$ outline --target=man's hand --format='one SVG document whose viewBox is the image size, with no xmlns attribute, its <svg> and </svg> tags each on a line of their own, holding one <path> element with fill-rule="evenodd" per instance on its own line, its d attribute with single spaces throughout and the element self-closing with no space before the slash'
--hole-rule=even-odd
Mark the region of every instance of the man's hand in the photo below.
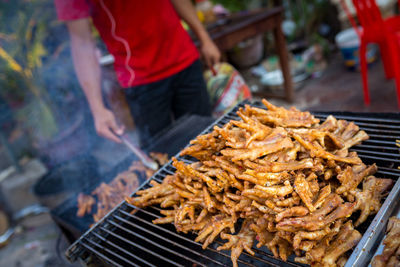
<svg viewBox="0 0 400 267">
<path fill-rule="evenodd" d="M 111 111 L 104 107 L 101 91 L 101 73 L 96 51 L 95 43 L 92 36 L 90 20 L 87 17 L 82 19 L 74 20 L 66 22 L 71 38 L 71 47 L 74 65 L 80 84 L 86 96 L 94 118 L 96 131 L 101 136 L 109 139 L 118 143 L 122 143 L 119 137 L 117 136 L 123 134 L 124 128 L 118 126 L 114 115 Z"/>
<path fill-rule="evenodd" d="M 196 11 L 193 5 L 191 0 L 170 0 L 179 16 L 188 24 L 191 29 L 195 34 L 199 40 L 201 44 L 200 51 L 207 66 L 211 68 L 220 61 L 221 55 L 217 47 L 212 40 L 204 27 L 199 20 L 197 16 Z"/>
<path fill-rule="evenodd" d="M 219 63 L 221 58 L 221 54 L 218 48 L 217 47 L 211 39 L 208 40 L 202 43 L 200 48 L 204 61 L 209 68 L 211 69 L 215 64 Z"/>
<path fill-rule="evenodd" d="M 94 112 L 93 112 L 96 130 L 99 135 L 115 142 L 120 143 L 122 142 L 118 136 L 118 135 L 122 135 L 124 132 L 124 127 L 120 127 L 117 123 L 114 114 L 109 110 L 105 108 L 102 109 L 98 111 Z"/>
</svg>

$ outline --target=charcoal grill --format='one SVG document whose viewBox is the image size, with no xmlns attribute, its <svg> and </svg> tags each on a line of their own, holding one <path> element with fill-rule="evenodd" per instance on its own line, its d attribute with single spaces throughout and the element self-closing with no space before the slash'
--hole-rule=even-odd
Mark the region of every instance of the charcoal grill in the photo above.
<svg viewBox="0 0 400 267">
<path fill-rule="evenodd" d="M 66 255 L 70 261 L 82 260 L 87 262 L 91 259 L 95 258 L 106 265 L 119 266 L 231 266 L 230 252 L 215 249 L 225 241 L 217 240 L 205 250 L 201 249 L 201 244 L 193 241 L 196 235 L 190 234 L 177 233 L 172 224 L 160 225 L 152 225 L 152 220 L 161 217 L 159 207 L 149 207 L 142 209 L 123 202 L 83 235 L 67 250 Z M 400 138 L 400 114 L 348 113 L 337 113 L 313 112 L 315 116 L 323 120 L 331 113 L 337 118 L 353 121 L 369 134 L 370 139 L 362 144 L 353 148 L 364 162 L 370 164 L 374 162 L 378 165 L 377 177 L 390 178 L 396 180 L 400 176 L 400 172 L 397 168 L 400 162 L 399 149 L 395 144 L 395 140 Z M 244 251 L 238 261 L 239 266 L 306 266 L 293 261 L 293 254 L 286 262 L 276 259 L 269 250 L 263 246 L 260 250 L 254 247 L 255 257 Z M 376 219 L 383 220 L 391 208 L 393 197 L 399 195 L 400 179 L 396 184 L 374 220 L 370 219 L 359 228 L 361 233 L 373 233 L 380 222 Z M 208 127 L 202 134 L 210 132 L 214 125 L 221 126 L 233 119 L 239 119 L 235 112 L 249 102 L 243 102 Z M 150 180 L 161 182 L 166 175 L 173 174 L 175 169 L 170 162 L 157 172 Z M 364 239 L 375 240 L 368 236 L 364 236 L 355 250 L 360 254 L 360 246 L 369 242 Z M 176 155 L 178 159 L 187 163 L 193 162 L 193 158 Z M 140 189 L 150 188 L 149 180 L 141 185 Z M 250 102 L 251 105 L 261 107 L 261 102 Z M 352 262 L 348 262 L 346 266 L 351 266 Z M 355 263 L 354 255 L 350 256 Z"/>
<path fill-rule="evenodd" d="M 174 155 L 214 120 L 210 117 L 194 115 L 188 115 L 180 118 L 172 125 L 154 137 L 150 147 L 143 148 L 148 152 L 154 151 L 168 154 L 170 156 Z M 78 193 L 74 193 L 67 200 L 50 211 L 50 213 L 53 219 L 61 229 L 70 243 L 72 243 L 80 237 L 84 232 L 88 230 L 93 222 L 92 214 L 87 214 L 81 218 L 76 216 L 77 210 L 77 199 Z M 108 183 L 115 178 L 117 174 L 127 170 L 134 160 L 139 160 L 133 155 L 129 155 L 101 177 L 88 177 L 87 179 L 94 182 L 87 186 L 81 189 L 81 193 L 90 194 L 99 185 L 101 181 Z M 145 177 L 139 177 L 140 184 L 143 182 Z"/>
</svg>

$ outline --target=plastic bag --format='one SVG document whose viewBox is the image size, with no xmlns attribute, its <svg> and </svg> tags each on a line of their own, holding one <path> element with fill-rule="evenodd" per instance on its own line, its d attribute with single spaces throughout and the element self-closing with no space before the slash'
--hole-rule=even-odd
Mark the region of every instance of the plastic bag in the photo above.
<svg viewBox="0 0 400 267">
<path fill-rule="evenodd" d="M 251 92 L 249 88 L 240 74 L 233 66 L 227 63 L 220 63 L 215 66 L 213 71 L 207 70 L 204 74 L 208 92 L 210 96 L 212 108 L 213 116 L 217 117 L 222 115 L 228 111 L 238 103 L 245 99 L 251 99 Z"/>
</svg>

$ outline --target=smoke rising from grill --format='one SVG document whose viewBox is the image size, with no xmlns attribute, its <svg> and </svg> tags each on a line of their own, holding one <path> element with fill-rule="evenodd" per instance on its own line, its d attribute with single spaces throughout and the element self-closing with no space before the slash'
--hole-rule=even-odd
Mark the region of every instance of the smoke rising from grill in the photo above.
<svg viewBox="0 0 400 267">
<path fill-rule="evenodd" d="M 35 190 L 40 196 L 55 194 L 62 192 L 79 192 L 90 185 L 98 184 L 114 166 L 132 153 L 122 145 L 113 143 L 98 136 L 94 128 L 94 123 L 85 97 L 77 79 L 71 56 L 69 33 L 64 23 L 58 20 L 53 0 L 29 0 L 0 1 L 0 83 L 3 88 L 0 92 L 0 129 L 8 141 L 17 158 L 28 155 L 40 158 L 50 170 L 48 174 Z M 121 106 L 118 86 L 111 63 L 102 66 L 102 76 L 104 96 L 107 104 L 121 117 L 120 123 L 126 125 L 135 142 L 139 141 L 134 131 L 132 122 L 126 119 L 122 111 L 117 108 Z M 94 34 L 99 55 L 106 56 L 108 52 L 96 33 Z M 3 161 L 10 165 L 12 161 Z M 19 140 L 29 140 L 21 143 Z"/>
</svg>

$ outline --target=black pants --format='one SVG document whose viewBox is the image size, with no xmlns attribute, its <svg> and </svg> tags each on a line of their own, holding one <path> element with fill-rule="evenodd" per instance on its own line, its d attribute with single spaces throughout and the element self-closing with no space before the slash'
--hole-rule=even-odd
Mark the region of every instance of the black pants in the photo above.
<svg viewBox="0 0 400 267">
<path fill-rule="evenodd" d="M 159 132 L 170 125 L 172 121 L 186 114 L 195 114 L 199 115 L 210 116 L 211 112 L 208 95 L 202 73 L 202 67 L 200 61 L 198 60 L 182 71 L 167 78 L 159 81 L 126 89 L 125 94 L 133 116 L 136 128 L 139 132 L 142 147 L 147 147 L 151 141 L 152 137 Z"/>
</svg>

